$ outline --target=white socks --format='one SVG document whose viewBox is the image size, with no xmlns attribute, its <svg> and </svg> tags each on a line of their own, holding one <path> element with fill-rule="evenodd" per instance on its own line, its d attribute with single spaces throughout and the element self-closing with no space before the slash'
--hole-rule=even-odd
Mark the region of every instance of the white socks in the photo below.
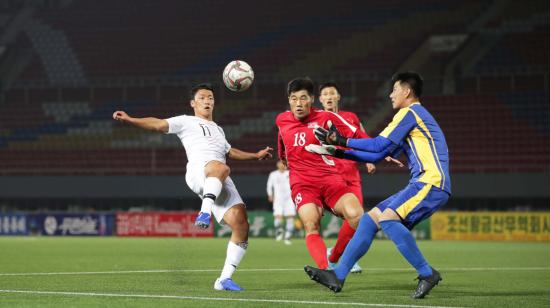
<svg viewBox="0 0 550 308">
<path fill-rule="evenodd" d="M 226 279 L 231 277 L 236 270 L 245 254 L 247 246 L 248 246 L 248 242 L 243 242 L 236 244 L 230 241 L 229 242 L 227 248 L 226 260 L 220 277 L 220 280 Z"/>
<path fill-rule="evenodd" d="M 274 220 L 274 225 L 276 238 L 277 240 L 281 240 L 283 236 L 284 230 L 282 225 L 283 221 L 282 218 L 275 217 Z"/>
<path fill-rule="evenodd" d="M 200 211 L 204 213 L 212 213 L 212 207 L 214 203 L 216 198 L 218 197 L 221 192 L 222 188 L 222 182 L 218 178 L 214 177 L 206 177 L 203 188 L 203 199 Z"/>
<path fill-rule="evenodd" d="M 292 218 L 286 218 L 286 225 L 285 240 L 289 240 L 292 236 L 292 234 L 294 230 L 294 219 Z"/>
</svg>

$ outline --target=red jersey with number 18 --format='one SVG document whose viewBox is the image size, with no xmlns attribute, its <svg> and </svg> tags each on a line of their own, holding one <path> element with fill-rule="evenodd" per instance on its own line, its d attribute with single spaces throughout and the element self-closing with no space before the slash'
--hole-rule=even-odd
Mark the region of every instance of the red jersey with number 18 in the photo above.
<svg viewBox="0 0 550 308">
<path fill-rule="evenodd" d="M 306 151 L 305 146 L 309 144 L 321 144 L 314 134 L 314 129 L 319 126 L 327 128 L 327 121 L 331 120 L 343 136 L 350 137 L 359 137 L 362 133 L 359 128 L 354 126 L 348 122 L 342 117 L 334 113 L 312 108 L 310 114 L 306 117 L 300 120 L 296 119 L 290 111 L 283 112 L 276 117 L 276 124 L 279 130 L 278 139 L 278 154 L 280 159 L 286 159 L 290 173 L 290 183 L 291 187 L 296 183 L 304 181 L 317 181 L 322 180 L 322 177 L 327 175 L 340 174 L 340 169 L 334 158 L 330 156 L 319 155 Z"/>
</svg>

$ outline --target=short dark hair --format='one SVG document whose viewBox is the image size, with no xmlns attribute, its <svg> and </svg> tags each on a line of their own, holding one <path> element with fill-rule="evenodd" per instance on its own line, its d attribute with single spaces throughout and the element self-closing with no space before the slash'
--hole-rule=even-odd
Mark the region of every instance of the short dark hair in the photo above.
<svg viewBox="0 0 550 308">
<path fill-rule="evenodd" d="M 192 87 L 189 94 L 190 94 L 190 100 L 194 100 L 194 98 L 196 94 L 198 91 L 203 89 L 212 91 L 214 94 L 213 86 L 209 83 L 201 83 Z"/>
<path fill-rule="evenodd" d="M 340 90 L 336 84 L 337 83 L 332 82 L 328 82 L 321 84 L 319 87 L 319 96 L 324 88 L 334 87 L 337 91 L 339 94 L 340 92 Z"/>
<path fill-rule="evenodd" d="M 391 81 L 391 86 L 395 85 L 395 83 L 399 81 L 402 84 L 407 84 L 417 98 L 421 98 L 423 87 L 423 79 L 420 74 L 412 71 L 407 71 L 409 72 L 404 72 L 396 74 L 392 77 Z"/>
<path fill-rule="evenodd" d="M 292 80 L 288 83 L 287 90 L 287 95 L 290 97 L 291 93 L 296 92 L 302 90 L 306 90 L 310 96 L 313 96 L 314 86 L 313 81 L 308 77 L 299 77 Z"/>
</svg>

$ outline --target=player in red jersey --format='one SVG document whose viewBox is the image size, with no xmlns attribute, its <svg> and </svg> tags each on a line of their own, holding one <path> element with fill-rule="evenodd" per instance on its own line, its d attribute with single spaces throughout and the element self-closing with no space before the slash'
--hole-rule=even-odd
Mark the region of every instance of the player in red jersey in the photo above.
<svg viewBox="0 0 550 308">
<path fill-rule="evenodd" d="M 340 110 L 339 105 L 341 97 L 339 89 L 335 83 L 328 82 L 323 84 L 319 88 L 319 98 L 324 110 L 336 113 L 341 116 L 348 122 L 354 126 L 360 128 L 361 132 L 365 132 L 365 138 L 369 138 L 364 129 L 357 115 L 353 112 Z M 362 204 L 363 202 L 363 198 L 361 182 L 361 178 L 359 170 L 359 162 L 342 159 L 338 159 L 338 162 L 341 167 L 339 169 L 342 175 L 348 183 L 353 189 L 355 194 Z M 376 168 L 374 164 L 368 163 L 366 165 L 367 172 L 370 174 L 375 172 Z"/>
<path fill-rule="evenodd" d="M 291 111 L 284 112 L 278 115 L 276 122 L 279 132 L 279 145 L 278 149 L 279 157 L 286 162 L 290 172 L 290 182 L 293 199 L 306 233 L 306 245 L 312 257 L 320 268 L 328 268 L 328 262 L 325 243 L 319 233 L 321 217 L 322 217 L 324 205 L 336 215 L 345 219 L 354 231 L 357 226 L 358 220 L 364 212 L 360 201 L 341 175 L 335 160 L 331 157 L 318 156 L 305 150 L 305 146 L 311 143 L 319 144 L 319 140 L 315 136 L 313 130 L 317 127 L 328 127 L 327 121 L 331 121 L 342 134 L 349 136 L 366 136 L 366 134 L 335 113 L 323 111 L 311 107 L 314 101 L 313 88 L 313 82 L 308 78 L 298 78 L 289 82 L 287 92 Z M 337 244 L 341 241 L 339 237 Z M 342 244 L 346 246 L 347 242 Z"/>
<path fill-rule="evenodd" d="M 333 112 L 339 115 L 352 125 L 359 128 L 364 133 L 364 138 L 369 138 L 364 129 L 357 115 L 352 112 L 340 110 L 339 105 L 341 97 L 339 89 L 335 83 L 328 82 L 323 84 L 319 88 L 319 99 L 325 111 Z M 358 199 L 361 205 L 363 205 L 363 198 L 361 178 L 359 170 L 359 163 L 355 161 L 340 159 L 336 159 L 339 171 L 349 187 L 351 187 L 353 192 Z M 355 229 L 350 226 L 347 220 L 345 220 L 339 232 L 338 239 L 339 239 L 334 247 L 327 250 L 329 265 L 332 267 L 337 263 L 344 250 L 347 243 L 353 236 Z M 368 173 L 374 173 L 376 169 L 375 164 L 367 163 L 366 168 Z M 362 273 L 361 267 L 356 263 L 350 271 L 352 273 Z"/>
</svg>

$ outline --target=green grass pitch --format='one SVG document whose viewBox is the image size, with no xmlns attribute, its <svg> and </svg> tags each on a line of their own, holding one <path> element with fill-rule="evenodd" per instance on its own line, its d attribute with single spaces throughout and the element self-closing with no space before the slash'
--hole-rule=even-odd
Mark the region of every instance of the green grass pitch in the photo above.
<svg viewBox="0 0 550 308">
<path fill-rule="evenodd" d="M 419 245 L 432 265 L 440 270 L 444 280 L 422 301 L 408 298 L 416 285 L 414 272 L 388 240 L 375 240 L 371 250 L 360 262 L 365 271 L 361 274 L 349 275 L 342 293 L 335 294 L 308 279 L 303 270 L 304 265 L 313 263 L 308 254 L 303 240 L 295 239 L 290 247 L 270 239 L 251 238 L 247 255 L 233 278 L 247 290 L 237 293 L 213 291 L 213 282 L 220 272 L 224 259 L 227 239 L 215 239 L 84 237 L 0 237 L 0 307 L 267 307 L 319 307 L 348 305 L 386 307 L 550 307 L 550 243 L 421 241 Z"/>
</svg>

